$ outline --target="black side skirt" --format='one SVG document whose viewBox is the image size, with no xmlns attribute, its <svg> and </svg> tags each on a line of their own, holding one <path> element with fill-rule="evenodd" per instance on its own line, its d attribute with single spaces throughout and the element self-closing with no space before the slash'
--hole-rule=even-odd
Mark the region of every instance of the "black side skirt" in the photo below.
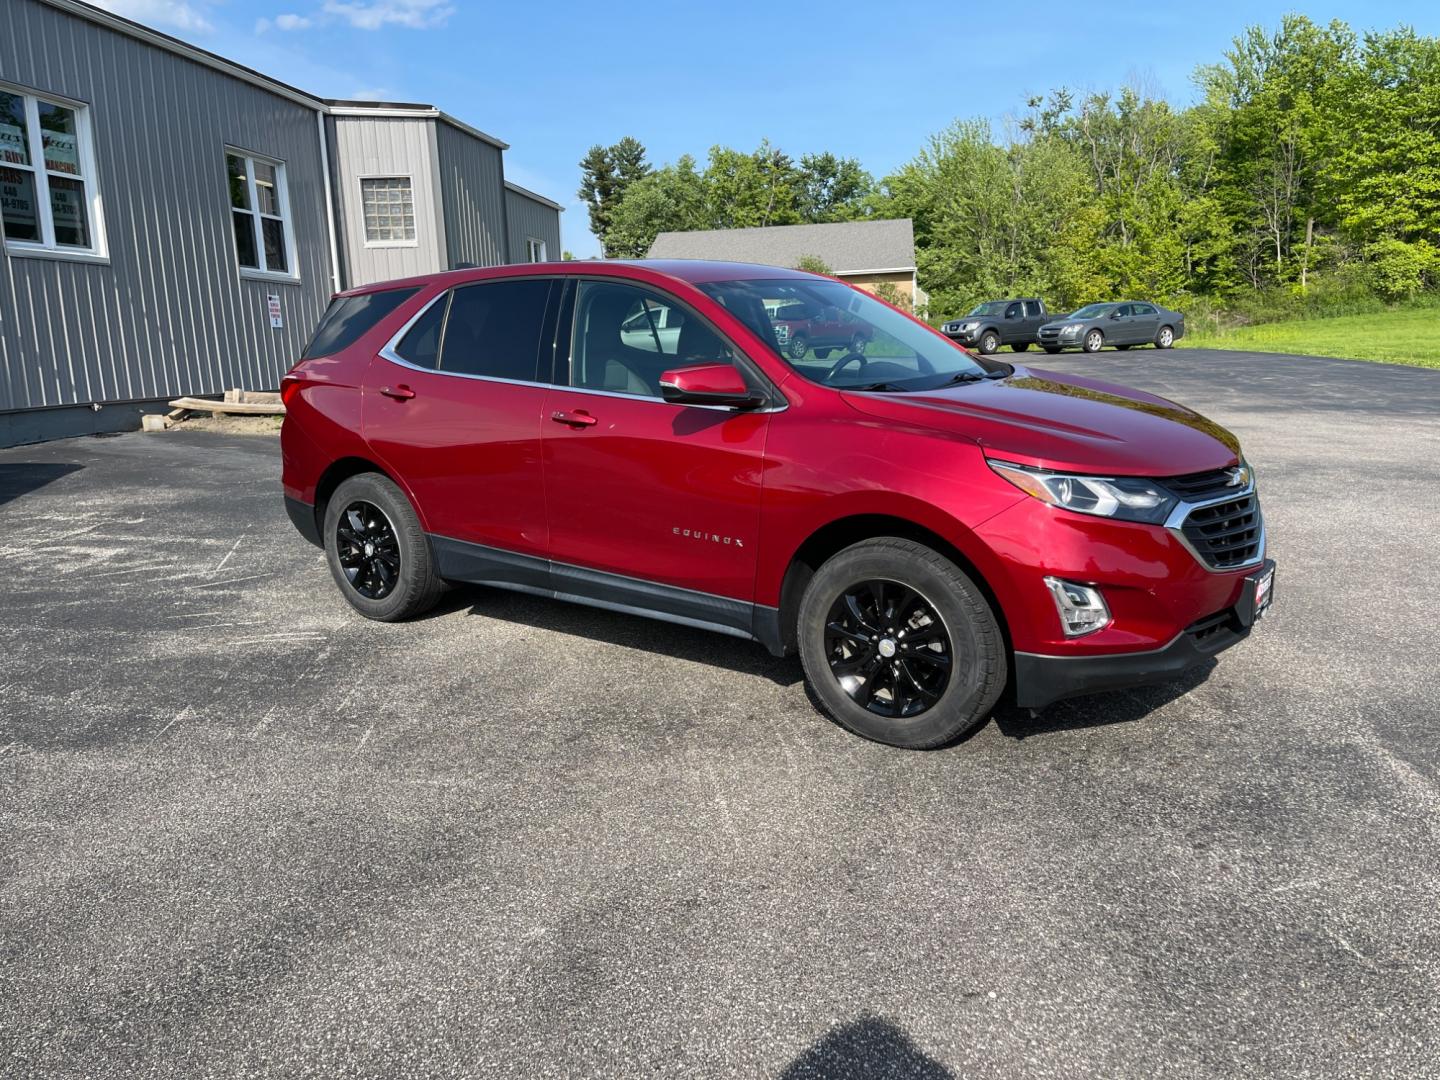
<svg viewBox="0 0 1440 1080">
<path fill-rule="evenodd" d="M 438 575 L 449 580 L 500 587 L 676 623 L 759 641 L 777 656 L 781 654 L 778 612 L 775 608 L 511 552 L 441 536 L 429 536 Z"/>
</svg>

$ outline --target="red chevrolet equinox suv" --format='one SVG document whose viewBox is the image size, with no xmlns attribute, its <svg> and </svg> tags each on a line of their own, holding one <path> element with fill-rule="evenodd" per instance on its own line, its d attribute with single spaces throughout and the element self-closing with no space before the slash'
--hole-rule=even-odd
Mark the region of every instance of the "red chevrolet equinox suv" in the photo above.
<svg viewBox="0 0 1440 1080">
<path fill-rule="evenodd" d="M 701 627 L 760 642 L 778 656 L 797 651 L 815 698 L 836 721 L 859 735 L 906 748 L 936 747 L 982 723 L 1003 695 L 1031 710 L 1077 694 L 1172 678 L 1242 639 L 1271 600 L 1273 575 L 1254 478 L 1233 435 L 1193 411 L 1151 394 L 976 356 L 890 305 L 831 278 L 769 267 L 697 261 L 541 264 L 444 273 L 339 293 L 283 387 L 283 492 L 293 524 L 324 551 L 340 593 L 364 617 L 397 621 L 425 611 L 451 582 L 483 583 Z M 793 355 L 776 332 L 776 316 L 796 305 L 840 311 L 863 346 Z"/>
</svg>

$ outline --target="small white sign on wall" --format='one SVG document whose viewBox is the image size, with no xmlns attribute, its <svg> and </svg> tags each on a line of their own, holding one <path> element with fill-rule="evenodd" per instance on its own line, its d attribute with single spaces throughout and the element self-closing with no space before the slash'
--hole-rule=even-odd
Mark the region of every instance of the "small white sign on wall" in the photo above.
<svg viewBox="0 0 1440 1080">
<path fill-rule="evenodd" d="M 280 298 L 277 294 L 267 294 L 267 306 L 270 325 L 273 330 L 283 328 L 283 322 Z"/>
</svg>

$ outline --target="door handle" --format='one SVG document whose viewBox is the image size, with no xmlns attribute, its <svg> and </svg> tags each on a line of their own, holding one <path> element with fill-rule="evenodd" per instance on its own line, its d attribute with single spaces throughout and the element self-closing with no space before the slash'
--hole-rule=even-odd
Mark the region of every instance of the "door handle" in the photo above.
<svg viewBox="0 0 1440 1080">
<path fill-rule="evenodd" d="M 412 399 L 416 396 L 415 392 L 402 383 L 394 387 L 388 386 L 381 387 L 379 392 L 383 395 L 393 399 L 402 401 Z"/>
<path fill-rule="evenodd" d="M 551 416 L 552 421 L 574 427 L 590 427 L 598 423 L 597 419 L 581 409 L 574 412 L 564 411 L 554 411 Z"/>
</svg>

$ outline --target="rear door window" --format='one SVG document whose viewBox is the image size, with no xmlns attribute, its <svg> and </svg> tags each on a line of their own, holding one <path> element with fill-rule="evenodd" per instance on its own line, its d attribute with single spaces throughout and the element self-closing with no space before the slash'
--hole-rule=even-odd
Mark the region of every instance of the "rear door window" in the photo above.
<svg viewBox="0 0 1440 1080">
<path fill-rule="evenodd" d="M 418 292 L 418 288 L 386 290 L 333 299 L 303 354 L 302 360 L 332 355 L 350 346 L 379 322 Z"/>
<path fill-rule="evenodd" d="M 552 280 L 547 278 L 518 278 L 475 284 L 454 289 L 445 323 L 439 370 L 450 373 L 531 382 L 536 380 Z"/>
</svg>

